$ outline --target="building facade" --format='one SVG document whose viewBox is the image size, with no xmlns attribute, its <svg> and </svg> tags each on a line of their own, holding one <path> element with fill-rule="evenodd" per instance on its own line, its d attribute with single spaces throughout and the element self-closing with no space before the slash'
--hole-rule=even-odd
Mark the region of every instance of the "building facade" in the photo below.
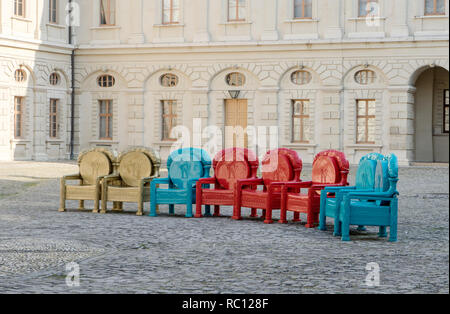
<svg viewBox="0 0 450 314">
<path fill-rule="evenodd" d="M 151 146 L 160 151 L 163 159 L 168 155 L 176 137 L 171 131 L 176 126 L 185 126 L 189 131 L 192 145 L 206 144 L 213 136 L 204 129 L 213 126 L 223 130 L 226 126 L 271 131 L 279 146 L 296 149 L 305 162 L 310 162 L 318 151 L 332 148 L 344 151 L 351 162 L 356 163 L 367 152 L 396 153 L 403 165 L 413 162 L 448 162 L 449 148 L 448 0 L 165 0 L 78 0 L 72 5 L 73 45 L 68 44 L 68 30 L 65 23 L 67 1 L 43 0 L 0 0 L 0 159 L 68 159 L 72 146 L 75 154 L 85 148 L 98 146 L 121 150 L 131 146 Z M 244 142 L 262 153 L 264 144 L 250 139 Z M 218 146 L 233 145 L 233 140 L 225 133 Z M 74 50 L 73 82 L 71 61 Z M 74 98 L 71 102 L 72 82 Z M 72 104 L 74 110 L 72 130 Z"/>
</svg>

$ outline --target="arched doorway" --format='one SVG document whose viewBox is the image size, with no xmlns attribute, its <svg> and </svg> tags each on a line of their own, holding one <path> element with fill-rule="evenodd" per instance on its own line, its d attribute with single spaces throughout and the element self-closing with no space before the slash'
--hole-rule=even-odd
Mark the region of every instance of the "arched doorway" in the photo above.
<svg viewBox="0 0 450 314">
<path fill-rule="evenodd" d="M 415 162 L 449 162 L 449 73 L 445 68 L 435 66 L 424 70 L 418 77 L 415 84 L 416 89 L 415 102 Z"/>
</svg>

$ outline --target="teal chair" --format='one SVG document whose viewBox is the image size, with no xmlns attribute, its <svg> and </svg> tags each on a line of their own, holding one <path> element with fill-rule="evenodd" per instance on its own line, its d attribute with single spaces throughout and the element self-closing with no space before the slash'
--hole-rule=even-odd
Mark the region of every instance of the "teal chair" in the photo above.
<svg viewBox="0 0 450 314">
<path fill-rule="evenodd" d="M 387 237 L 387 227 L 391 228 L 389 242 L 397 242 L 398 202 L 398 193 L 397 189 L 398 177 L 398 163 L 397 158 L 393 153 L 382 160 L 379 160 L 377 169 L 381 170 L 383 176 L 381 185 L 372 192 L 353 191 L 344 195 L 338 220 L 342 227 L 342 241 L 350 241 L 350 225 L 356 225 L 375 226 L 379 227 L 379 237 Z"/>
<path fill-rule="evenodd" d="M 379 169 L 377 170 L 377 161 L 385 159 L 384 155 L 376 153 L 371 153 L 361 158 L 356 175 L 356 181 L 354 186 L 338 187 L 327 187 L 321 192 L 320 207 L 319 230 L 326 231 L 326 217 L 334 218 L 334 236 L 341 236 L 341 227 L 339 221 L 340 206 L 344 196 L 348 193 L 353 192 L 372 192 L 381 184 L 380 181 L 382 176 Z M 359 231 L 364 231 L 366 227 L 362 226 L 357 227 Z"/>
<path fill-rule="evenodd" d="M 151 183 L 151 202 L 150 217 L 156 217 L 157 213 L 156 209 L 157 205 L 169 204 L 169 214 L 174 214 L 174 208 L 175 204 L 186 204 L 186 217 L 193 217 L 192 206 L 196 201 L 196 184 L 199 179 L 210 178 L 211 159 L 208 153 L 202 149 L 192 148 L 185 148 L 174 151 L 170 155 L 167 162 L 168 174 L 168 178 L 154 179 Z M 168 185 L 167 189 L 159 188 L 159 185 Z M 211 211 L 208 205 L 207 212 Z"/>
</svg>

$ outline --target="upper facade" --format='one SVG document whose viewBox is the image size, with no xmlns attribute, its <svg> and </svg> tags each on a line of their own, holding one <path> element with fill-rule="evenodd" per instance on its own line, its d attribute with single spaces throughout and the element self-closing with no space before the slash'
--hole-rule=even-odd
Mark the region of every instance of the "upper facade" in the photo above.
<svg viewBox="0 0 450 314">
<path fill-rule="evenodd" d="M 128 1 L 110 0 L 75 0 L 80 4 L 81 18 L 80 26 L 77 30 L 77 42 L 81 47 L 101 45 L 136 44 L 183 44 L 249 42 L 285 42 L 306 41 L 317 42 L 335 40 L 350 41 L 416 39 L 414 40 L 448 37 L 448 0 L 275 0 L 132 0 Z"/>
</svg>

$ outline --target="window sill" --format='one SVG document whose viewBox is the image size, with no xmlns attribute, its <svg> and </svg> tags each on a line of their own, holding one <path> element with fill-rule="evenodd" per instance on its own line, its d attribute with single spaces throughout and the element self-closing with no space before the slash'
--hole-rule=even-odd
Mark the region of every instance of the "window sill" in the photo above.
<svg viewBox="0 0 450 314">
<path fill-rule="evenodd" d="M 153 27 L 162 27 L 160 28 L 169 27 L 167 28 L 176 27 L 183 27 L 186 25 L 182 23 L 171 23 L 169 24 L 154 24 Z"/>
<path fill-rule="evenodd" d="M 292 149 L 299 148 L 314 148 L 318 146 L 317 144 L 305 143 L 290 143 L 282 146 L 289 148 L 294 148 Z"/>
<path fill-rule="evenodd" d="M 108 30 L 119 29 L 122 27 L 118 26 L 114 26 L 106 25 L 105 26 L 101 26 L 93 27 L 89 28 L 92 30 Z"/>
<path fill-rule="evenodd" d="M 100 145 L 108 145 L 119 144 L 119 142 L 118 141 L 108 140 L 93 140 L 88 142 L 91 144 Z"/>
<path fill-rule="evenodd" d="M 62 143 L 65 142 L 61 139 L 57 138 L 47 138 L 46 143 Z"/>
<path fill-rule="evenodd" d="M 65 29 L 66 27 L 65 25 L 54 23 L 47 23 L 46 26 L 51 27 L 62 29 Z"/>
<path fill-rule="evenodd" d="M 250 21 L 227 21 L 225 22 L 219 23 L 219 25 L 249 25 L 254 23 Z"/>
<path fill-rule="evenodd" d="M 296 19 L 291 19 L 285 20 L 285 23 L 306 23 L 310 22 L 317 23 L 321 20 L 318 19 L 308 18 L 300 18 Z"/>
<path fill-rule="evenodd" d="M 33 20 L 25 17 L 17 16 L 12 16 L 11 19 L 18 20 L 18 21 L 22 21 L 31 23 L 32 21 Z"/>
<path fill-rule="evenodd" d="M 387 18 L 388 17 L 383 17 L 370 16 L 366 17 L 359 17 L 349 18 L 346 20 L 351 21 L 364 21 L 368 20 L 368 19 L 372 21 L 373 20 L 386 20 Z"/>
<path fill-rule="evenodd" d="M 11 141 L 9 142 L 16 144 L 25 143 L 23 144 L 27 143 L 31 143 L 31 140 L 23 139 L 11 139 Z"/>
<path fill-rule="evenodd" d="M 171 141 L 167 141 L 155 142 L 154 145 L 156 145 L 166 147 L 170 147 L 176 143 L 177 141 L 178 140 L 175 140 Z"/>
<path fill-rule="evenodd" d="M 350 145 L 346 145 L 347 148 L 364 149 L 368 148 L 366 149 L 382 148 L 383 146 L 384 145 L 372 144 L 352 144 Z"/>
<path fill-rule="evenodd" d="M 416 16 L 413 18 L 418 19 L 440 19 L 449 18 L 449 15 L 443 14 L 441 15 L 430 15 Z"/>
</svg>

